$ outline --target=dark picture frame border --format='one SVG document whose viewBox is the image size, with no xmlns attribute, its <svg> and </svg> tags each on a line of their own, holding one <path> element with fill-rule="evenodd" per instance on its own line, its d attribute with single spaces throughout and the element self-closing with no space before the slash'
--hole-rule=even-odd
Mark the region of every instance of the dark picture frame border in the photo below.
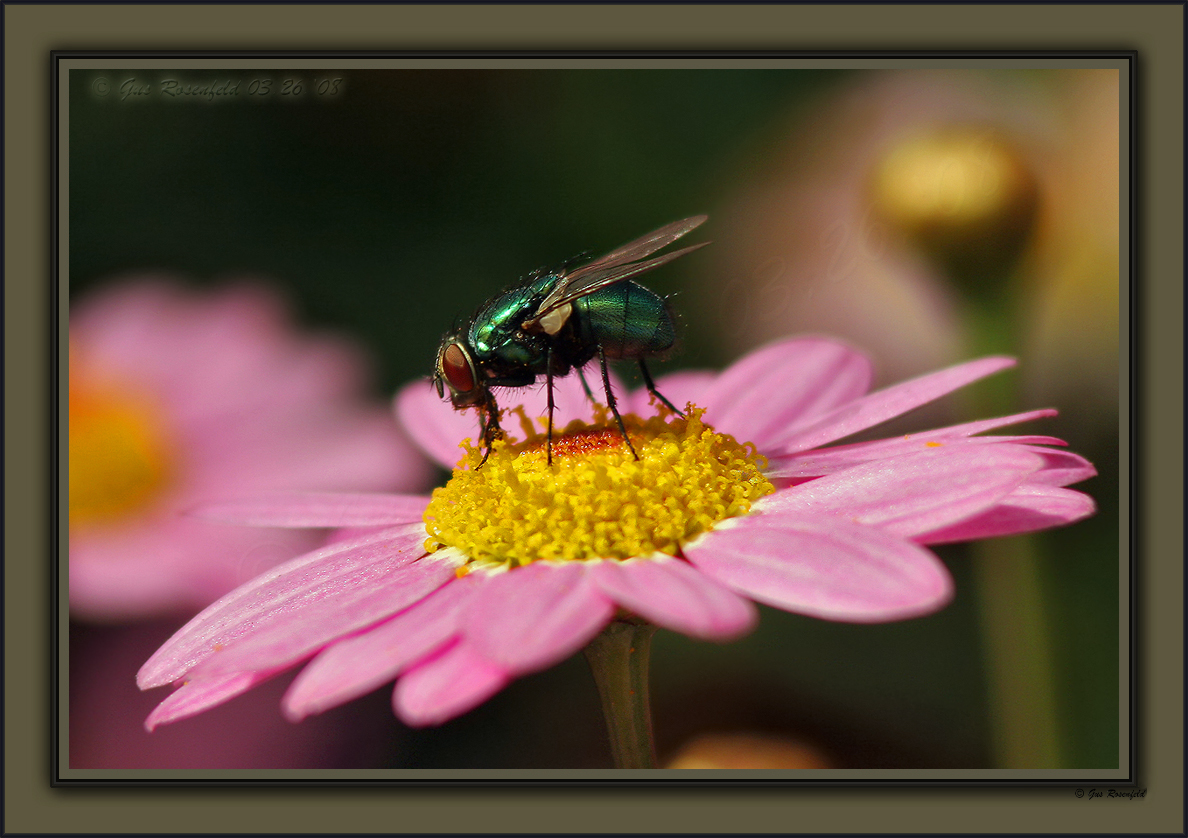
<svg viewBox="0 0 1188 838">
<path fill-rule="evenodd" d="M 1149 329 L 1153 327 L 1158 318 L 1144 316 L 1144 312 L 1158 312 L 1149 297 L 1132 297 L 1132 301 L 1133 305 L 1131 310 L 1132 318 L 1132 340 L 1135 344 L 1131 357 L 1132 369 L 1131 367 L 1132 376 L 1131 383 L 1133 387 L 1145 383 L 1138 394 L 1141 397 L 1148 397 L 1152 395 L 1152 390 L 1154 389 L 1150 383 L 1150 372 L 1143 368 L 1145 362 L 1152 358 L 1154 353 L 1149 349 L 1144 350 L 1139 344 L 1138 335 L 1149 336 Z M 1147 264 L 1146 260 L 1139 260 L 1137 252 L 1145 249 L 1139 239 L 1133 236 L 1135 232 L 1134 225 L 1134 218 L 1138 216 L 1140 212 L 1139 204 L 1133 204 L 1134 210 L 1131 223 L 1132 227 L 1131 232 L 1132 236 L 1131 240 L 1135 253 L 1132 257 L 1132 261 L 1131 265 L 1132 269 L 1136 264 L 1143 265 Z M 1131 103 L 1132 109 L 1140 108 L 1140 118 L 1143 113 L 1150 105 L 1140 97 L 1144 97 L 1144 91 L 1135 90 L 1133 86 L 1135 81 L 1135 75 L 1132 71 L 1131 77 L 1132 93 Z M 99 790 L 95 789 L 84 789 L 72 790 L 60 789 L 55 791 L 55 795 L 70 792 L 76 792 L 79 796 L 74 797 L 74 801 L 85 800 L 90 800 L 93 802 L 97 799 L 92 796 Z M 1131 767 L 1131 776 L 1127 779 L 1127 783 L 1134 784 L 1143 782 L 1144 778 L 1140 775 L 1146 772 L 1144 772 L 1133 757 L 1133 752 L 1130 763 Z M 681 50 L 675 53 L 665 53 L 670 57 L 691 57 L 707 55 L 715 55 L 732 54 L 728 51 L 719 51 L 711 53 Z M 567 51 L 540 50 L 530 53 L 536 57 L 556 57 L 561 56 L 570 57 L 575 53 Z M 969 52 L 960 51 L 938 50 L 928 51 L 928 57 L 942 57 L 959 55 L 963 57 L 970 56 Z M 1134 411 L 1134 405 L 1132 402 L 1131 423 L 1131 428 L 1138 428 L 1139 421 L 1149 421 L 1151 417 Z M 816 57 L 833 57 L 839 54 L 833 51 L 816 51 L 812 52 L 797 52 L 797 57 L 803 56 Z M 893 50 L 882 50 L 864 54 L 864 57 L 872 57 L 877 58 L 883 56 L 895 56 L 902 57 L 904 54 Z M 886 782 L 881 781 L 863 783 L 859 785 L 852 782 L 846 785 L 852 788 L 867 788 L 885 786 Z M 447 791 L 443 789 L 437 790 L 422 789 L 427 798 L 442 801 L 441 794 Z M 1145 174 L 1150 169 L 1143 169 L 1138 171 L 1132 170 L 1131 191 L 1132 200 L 1134 200 L 1134 188 L 1137 178 Z M 596 57 L 610 55 L 622 56 L 622 53 L 618 51 L 600 51 L 591 52 L 587 54 L 590 57 Z M 1074 51 L 1070 53 L 1061 52 L 1062 56 L 1067 56 L 1074 57 L 1078 55 L 1095 56 L 1101 54 L 1088 51 Z M 1144 726 L 1137 730 L 1132 730 L 1131 743 L 1132 747 L 1134 746 L 1136 735 L 1140 736 L 1151 732 Z M 494 55 L 505 56 L 509 54 L 499 50 L 488 51 L 484 50 L 479 53 L 472 53 L 469 55 Z M 11 806 L 15 801 L 10 795 L 11 790 L 6 781 L 5 796 L 7 806 Z M 6 215 L 6 241 L 12 241 L 11 232 L 8 228 L 7 221 L 11 221 L 12 217 L 11 210 Z M 987 51 L 984 57 L 1001 57 L 1005 51 L 996 51 Z M 1137 532 L 1137 530 L 1150 521 L 1145 521 L 1141 522 L 1137 519 L 1132 519 L 1134 522 L 1134 531 Z M 422 51 L 422 54 L 436 56 L 440 55 L 445 51 Z M 1138 457 L 1148 453 L 1150 448 L 1142 450 L 1138 450 L 1131 452 Z M 1009 57 L 1016 57 L 1020 55 L 1034 55 L 1037 53 L 1032 52 L 1024 53 L 1010 52 Z M 1136 701 L 1138 698 L 1132 693 L 1132 720 L 1134 716 L 1134 710 L 1137 706 Z M 1119 54 L 1127 54 L 1136 57 L 1140 54 L 1138 50 L 1129 50 Z M 144 51 L 140 53 L 141 57 L 158 55 L 155 51 Z M 1133 144 L 1131 148 L 1135 150 L 1131 157 L 1132 161 L 1139 156 L 1137 152 L 1138 146 Z M 51 394 L 45 403 L 52 406 L 52 400 L 54 397 L 52 393 L 53 388 L 48 388 Z M 269 56 L 286 57 L 290 53 L 270 53 Z M 767 50 L 762 53 L 746 53 L 747 57 L 752 57 L 756 55 L 767 55 Z M 6 516 L 6 520 L 12 521 L 11 510 L 6 508 Z M 1114 780 L 1110 781 L 1114 787 L 1119 787 L 1125 784 Z M 1131 666 L 1133 667 L 1138 656 L 1137 654 L 1132 654 L 1131 659 Z M 11 326 L 13 323 L 9 316 L 6 316 L 6 326 Z M 6 507 L 8 506 L 7 500 L 11 500 L 12 496 L 10 492 L 6 492 Z M 1138 592 L 1138 585 L 1132 585 L 1132 593 Z M 7 690 L 5 694 L 6 700 L 6 710 L 10 708 L 7 701 L 8 695 Z M 1143 218 L 1150 218 L 1150 213 L 1144 211 Z M 51 260 L 56 256 L 55 252 L 51 251 L 49 254 Z M 12 403 L 6 392 L 6 404 L 12 404 Z M 839 793 L 846 792 L 846 788 L 834 790 Z M 1151 496 L 1146 492 L 1142 496 L 1143 500 Z M 1139 632 L 1132 632 L 1131 636 L 1133 640 Z M 49 371 L 52 376 L 55 367 L 49 367 Z M 52 226 L 54 216 L 50 215 L 49 219 Z M 1181 212 L 1182 219 L 1182 200 L 1178 208 Z M 53 285 L 51 282 L 51 286 L 50 295 L 54 293 Z M 28 324 L 34 327 L 35 332 L 37 323 L 32 323 Z M 1132 121 L 1132 142 L 1134 139 L 1133 133 L 1134 125 Z M 43 297 L 40 305 L 45 305 L 46 301 Z M 10 718 L 6 712 L 6 723 L 10 721 Z M 6 833 L 9 823 L 6 815 Z M 36 368 L 29 370 L 36 375 Z M 8 771 L 7 776 L 12 777 L 12 772 Z M 1179 103 L 1182 112 L 1182 98 Z M 6 275 L 9 269 L 9 265 L 6 265 Z M 1137 433 L 1132 435 L 1132 438 L 1139 436 Z M 10 761 L 8 767 L 11 769 L 13 767 Z M 219 52 L 220 57 L 227 53 Z M 1131 682 L 1133 691 L 1134 682 L 1133 678 Z M 754 789 L 755 793 L 761 791 L 760 789 Z M 170 56 L 175 57 L 179 54 L 175 53 Z M 491 781 L 478 781 L 482 783 L 487 783 Z M 1139 196 L 1140 201 L 1146 196 Z M 733 834 L 744 834 L 741 832 L 736 832 Z M 6 10 L 6 25 L 8 15 Z M 9 315 L 11 315 L 11 309 L 8 309 Z M 1182 815 L 1182 807 L 1180 807 L 1180 814 Z M 43 387 L 45 379 L 44 377 L 42 381 Z M 8 581 L 8 576 L 6 572 L 6 581 Z M 1019 784 L 1012 784 L 1017 788 Z M 11 601 L 7 601 L 6 604 L 11 604 Z M 7 684 L 12 682 L 6 679 Z M 914 58 L 918 53 L 913 53 Z M 46 496 L 51 495 L 47 491 Z M 1145 630 L 1144 635 L 1149 634 Z M 347 834 L 345 832 L 336 834 Z M 6 137 L 6 147 L 8 144 Z M 10 287 L 6 283 L 6 288 Z M 50 322 L 48 317 L 46 322 Z M 266 793 L 263 797 L 268 797 Z M 59 796 L 58 800 L 63 800 Z M 672 802 L 671 797 L 668 802 Z M 920 56 L 925 53 L 919 53 Z M 11 362 L 11 353 L 9 356 Z M 351 53 L 357 55 L 359 53 Z M 1180 460 L 1182 466 L 1182 458 Z M 1134 613 L 1132 609 L 1132 617 Z M 827 792 L 830 790 L 822 790 Z M 186 57 L 193 57 L 188 55 Z M 52 170 L 51 177 L 53 177 Z M 35 221 L 39 219 L 32 219 Z M 11 642 L 11 635 L 9 638 Z"/>
</svg>

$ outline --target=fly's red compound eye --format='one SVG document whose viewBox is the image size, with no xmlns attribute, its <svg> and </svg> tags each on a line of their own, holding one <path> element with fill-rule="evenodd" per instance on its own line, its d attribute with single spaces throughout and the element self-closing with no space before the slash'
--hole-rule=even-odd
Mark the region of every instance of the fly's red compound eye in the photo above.
<svg viewBox="0 0 1188 838">
<path fill-rule="evenodd" d="M 459 393 L 468 393 L 476 387 L 472 368 L 466 353 L 457 343 L 450 343 L 445 348 L 442 354 L 441 363 L 442 374 L 452 389 Z"/>
</svg>

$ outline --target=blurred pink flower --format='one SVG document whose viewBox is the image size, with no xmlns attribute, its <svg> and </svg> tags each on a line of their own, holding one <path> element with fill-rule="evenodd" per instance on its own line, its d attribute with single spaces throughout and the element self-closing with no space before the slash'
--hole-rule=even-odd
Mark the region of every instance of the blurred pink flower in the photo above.
<svg viewBox="0 0 1188 838">
<path fill-rule="evenodd" d="M 817 337 L 781 341 L 747 355 L 722 373 L 680 372 L 659 380 L 669 399 L 703 405 L 705 422 L 766 454 L 764 476 L 778 488 L 734 517 L 721 518 L 697 537 L 680 540 L 674 555 L 655 552 L 616 559 L 538 560 L 543 551 L 501 565 L 479 562 L 455 547 L 426 552 L 426 498 L 406 495 L 279 495 L 209 506 L 202 515 L 246 524 L 300 527 L 384 527 L 341 541 L 275 568 L 209 606 L 152 656 L 138 674 L 141 689 L 182 683 L 148 718 L 148 728 L 204 711 L 312 657 L 286 694 L 282 709 L 293 720 L 336 706 L 398 677 L 392 703 L 398 716 L 413 725 L 437 724 L 475 707 L 517 676 L 550 666 L 586 645 L 622 608 L 657 625 L 700 638 L 722 641 L 748 631 L 757 619 L 753 601 L 828 620 L 874 622 L 909 618 L 940 609 L 952 596 L 951 576 L 925 545 L 1014 534 L 1070 523 L 1093 513 L 1092 499 L 1063 487 L 1096 473 L 1085 459 L 1049 446 L 1064 444 L 1047 436 L 974 436 L 985 431 L 1054 414 L 1040 410 L 887 439 L 822 448 L 1012 365 L 1012 359 L 986 357 L 867 394 L 872 374 L 868 360 L 845 345 Z M 456 459 L 458 440 L 476 432 L 475 416 L 450 410 L 424 381 L 407 386 L 397 398 L 397 411 L 416 440 L 443 465 Z M 588 416 L 591 410 L 574 375 L 556 382 L 560 416 Z M 562 457 L 553 479 L 572 473 L 592 486 L 607 482 L 608 472 Z M 474 526 L 482 532 L 505 524 L 480 502 Z M 506 463 L 495 453 L 482 472 L 519 469 L 526 455 Z M 541 415 L 543 393 L 519 394 L 528 415 Z M 649 394 L 637 391 L 621 399 L 628 409 L 647 411 Z M 564 522 L 547 518 L 539 531 L 548 534 Z M 622 508 L 622 531 L 639 510 Z M 646 468 L 648 455 L 623 470 Z M 669 481 L 677 466 L 655 479 Z"/>
<path fill-rule="evenodd" d="M 319 544 L 322 534 L 310 531 L 265 531 L 216 525 L 181 514 L 198 503 L 228 494 L 317 487 L 347 490 L 411 490 L 426 484 L 430 466 L 405 438 L 387 411 L 363 401 L 364 362 L 357 349 L 338 339 L 296 333 L 280 300 L 261 286 L 247 285 L 200 293 L 166 280 L 145 279 L 113 285 L 72 304 L 70 323 L 69 413 L 70 603 L 72 618 L 121 620 L 200 608 L 257 573 Z"/>
</svg>

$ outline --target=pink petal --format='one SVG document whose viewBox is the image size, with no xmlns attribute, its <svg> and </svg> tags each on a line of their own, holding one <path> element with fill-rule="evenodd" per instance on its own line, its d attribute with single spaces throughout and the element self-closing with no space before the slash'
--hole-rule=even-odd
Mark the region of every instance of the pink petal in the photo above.
<svg viewBox="0 0 1188 838">
<path fill-rule="evenodd" d="M 453 469 L 463 457 L 461 442 L 468 437 L 475 445 L 481 441 L 478 414 L 474 409 L 456 410 L 449 403 L 438 396 L 432 382 L 425 380 L 419 380 L 410 383 L 401 389 L 393 401 L 398 420 L 416 444 L 446 469 Z"/>
<path fill-rule="evenodd" d="M 1097 472 L 1091 463 L 1083 457 L 1070 452 L 1029 445 L 1027 448 L 1042 457 L 1044 461 L 1044 468 L 1030 479 L 1028 483 L 1041 483 L 1052 486 L 1064 486 L 1096 476 Z"/>
<path fill-rule="evenodd" d="M 399 718 L 411 726 L 424 726 L 440 724 L 479 705 L 504 687 L 510 679 L 509 675 L 501 668 L 483 659 L 466 642 L 457 642 L 406 673 L 398 680 L 393 695 L 393 708 Z"/>
<path fill-rule="evenodd" d="M 344 595 L 373 584 L 375 576 L 396 570 L 423 555 L 424 525 L 406 525 L 331 545 L 288 561 L 255 578 L 210 605 L 170 638 L 143 666 L 138 675 L 138 684 L 144 689 L 177 681 L 203 660 L 232 643 L 251 636 L 265 626 L 285 625 L 300 633 L 303 607 L 322 598 L 331 590 Z"/>
<path fill-rule="evenodd" d="M 701 370 L 681 370 L 655 379 L 656 389 L 679 409 L 684 411 L 687 403 L 691 402 L 698 406 L 704 407 L 706 394 L 717 377 L 717 373 Z M 630 393 L 627 406 L 629 411 L 641 417 L 647 417 L 656 414 L 656 407 L 652 404 L 651 395 L 646 388 L 642 387 Z"/>
<path fill-rule="evenodd" d="M 446 468 L 454 468 L 462 457 L 461 440 L 468 438 L 476 445 L 480 442 L 478 413 L 472 409 L 457 411 L 444 399 L 439 398 L 429 381 L 417 381 L 405 386 L 396 397 L 395 408 L 399 419 L 414 441 Z M 547 394 L 545 381 L 542 376 L 537 384 L 521 388 L 499 388 L 497 396 L 499 406 L 503 412 L 500 424 L 512 439 L 523 439 L 519 417 L 510 411 L 521 405 L 530 421 L 535 421 L 547 416 Z M 554 426 L 558 432 L 574 419 L 591 420 L 594 414 L 593 405 L 587 397 L 576 371 L 569 375 L 554 379 Z M 605 400 L 600 371 L 595 365 L 586 369 L 587 380 L 595 396 L 600 402 Z M 616 375 L 610 372 L 612 390 L 616 396 L 626 395 Z M 537 421 L 536 428 L 540 430 L 544 426 Z"/>
<path fill-rule="evenodd" d="M 785 478 L 802 479 L 834 474 L 861 464 L 884 460 L 934 449 L 944 444 L 919 434 L 910 437 L 879 441 L 880 445 L 870 444 L 859 444 L 822 449 L 796 454 L 768 458 L 768 467 L 762 472 L 769 478 Z M 966 445 L 1000 445 L 1004 444 L 1027 445 L 1035 444 L 1050 445 L 1065 445 L 1063 441 L 1055 437 L 1038 436 L 1002 436 L 972 437 L 960 440 L 955 444 Z M 1035 449 L 1038 454 L 1047 449 Z"/>
<path fill-rule="evenodd" d="M 197 506 L 190 514 L 206 520 L 243 525 L 286 528 L 376 526 L 419 522 L 430 498 L 424 496 L 368 493 L 275 492 L 244 499 L 218 501 Z"/>
<path fill-rule="evenodd" d="M 330 642 L 372 625 L 418 602 L 454 578 L 458 562 L 434 555 L 402 566 L 389 562 L 355 568 L 350 578 L 340 578 L 324 585 L 312 596 L 296 605 L 285 605 L 285 618 L 265 624 L 257 623 L 252 632 L 218 654 L 210 656 L 193 668 L 194 675 L 208 676 L 291 665 L 311 655 Z"/>
<path fill-rule="evenodd" d="M 469 606 L 463 624 L 464 634 L 480 655 L 514 675 L 543 668 L 565 658 L 582 647 L 607 624 L 614 612 L 614 605 L 594 584 L 582 562 L 537 561 L 529 565 L 490 575 L 484 582 Z"/>
<path fill-rule="evenodd" d="M 1058 415 L 1058 410 L 1048 408 L 1023 412 L 1006 416 L 974 421 L 947 426 L 943 428 L 911 434 L 912 439 L 923 436 L 936 440 L 944 440 L 972 436 L 986 431 L 1043 418 L 1049 418 Z M 1054 444 L 1064 444 L 1062 441 Z"/>
<path fill-rule="evenodd" d="M 878 526 L 896 535 L 910 536 L 952 524 L 988 509 L 1044 466 L 1042 458 L 1021 445 L 986 446 L 957 442 L 936 448 L 860 465 L 777 492 L 755 503 L 753 519 L 757 524 L 767 524 L 770 516 L 786 515 L 836 514 L 859 523 Z"/>
<path fill-rule="evenodd" d="M 973 442 L 983 441 L 989 443 L 1010 442 L 1066 445 L 1061 439 L 1045 436 L 1006 436 L 972 437 L 977 433 L 1038 418 L 1056 415 L 1055 410 L 1038 410 L 1011 416 L 962 424 L 890 438 L 768 457 L 768 467 L 764 472 L 770 477 L 813 477 L 831 473 L 856 464 L 920 450 L 934 443 L 963 439 Z"/>
<path fill-rule="evenodd" d="M 1087 517 L 1096 511 L 1095 503 L 1089 496 L 1072 490 L 1049 486 L 1029 484 L 1018 488 L 995 506 L 974 518 L 920 535 L 914 539 L 920 543 L 931 544 L 969 541 L 992 537 L 1021 534 L 1068 524 Z"/>
<path fill-rule="evenodd" d="M 169 695 L 150 713 L 145 722 L 145 728 L 150 732 L 160 725 L 177 721 L 198 714 L 221 704 L 275 676 L 281 670 L 261 671 L 263 672 L 237 673 L 222 677 L 189 681 Z"/>
<path fill-rule="evenodd" d="M 305 667 L 291 685 L 283 700 L 283 708 L 287 717 L 294 721 L 349 701 L 396 677 L 404 669 L 425 657 L 452 639 L 457 634 L 459 613 L 474 589 L 464 579 L 446 585 L 396 616 L 360 634 L 338 642 L 325 649 Z"/>
<path fill-rule="evenodd" d="M 1012 366 L 1016 363 L 1014 359 L 1005 357 L 989 357 L 958 365 L 913 379 L 878 391 L 836 409 L 806 426 L 800 426 L 769 439 L 767 450 L 774 454 L 785 454 L 817 447 L 874 426 L 936 399 L 981 378 Z"/>
<path fill-rule="evenodd" d="M 876 622 L 902 619 L 929 613 L 943 606 L 952 597 L 952 581 L 943 564 L 929 551 L 874 527 L 863 526 L 834 516 L 816 515 L 782 516 L 777 526 L 757 526 L 749 519 L 740 519 L 736 526 L 717 529 L 684 548 L 688 560 L 711 577 L 750 598 L 782 609 L 825 619 L 853 622 Z"/>
<path fill-rule="evenodd" d="M 870 363 L 864 356 L 844 344 L 820 338 L 796 338 L 775 343 L 750 353 L 723 372 L 706 395 L 705 422 L 743 442 L 751 441 L 764 450 L 770 441 L 786 436 L 790 426 L 794 427 L 853 402 L 868 391 L 872 374 Z"/>
<path fill-rule="evenodd" d="M 623 561 L 590 561 L 590 573 L 601 590 L 618 604 L 657 625 L 698 638 L 712 640 L 732 639 L 750 630 L 757 620 L 757 614 L 751 603 L 726 589 L 683 561 L 666 556 L 659 555 Z"/>
<path fill-rule="evenodd" d="M 594 406 L 582 385 L 579 373 L 575 370 L 568 375 L 554 379 L 554 416 L 555 428 L 559 430 L 576 418 L 588 422 L 594 418 Z M 547 417 L 547 392 L 543 375 L 534 386 L 499 392 L 500 408 L 509 409 L 521 404 L 530 420 Z M 599 365 L 595 360 L 584 367 L 583 372 L 593 395 L 598 404 L 605 404 L 606 398 Z M 615 396 L 621 413 L 629 402 L 629 394 L 614 370 L 607 368 L 612 391 Z M 517 420 L 509 414 L 504 422 L 506 428 L 513 437 L 522 438 Z M 544 428 L 539 422 L 537 428 Z"/>
</svg>

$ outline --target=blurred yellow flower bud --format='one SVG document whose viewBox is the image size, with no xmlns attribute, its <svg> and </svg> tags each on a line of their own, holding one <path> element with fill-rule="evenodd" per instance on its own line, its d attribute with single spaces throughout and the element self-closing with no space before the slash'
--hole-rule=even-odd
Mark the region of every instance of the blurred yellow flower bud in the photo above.
<svg viewBox="0 0 1188 838">
<path fill-rule="evenodd" d="M 665 767 L 676 769 L 807 769 L 832 767 L 829 761 L 815 749 L 803 743 L 769 735 L 735 733 L 731 734 L 703 734 L 689 741 Z"/>
<path fill-rule="evenodd" d="M 1037 182 L 1023 155 L 997 130 L 970 125 L 953 126 L 917 133 L 894 144 L 873 168 L 870 186 L 872 202 L 878 214 L 960 278 L 980 278 L 1009 267 L 1026 241 L 1036 212 Z"/>
</svg>

